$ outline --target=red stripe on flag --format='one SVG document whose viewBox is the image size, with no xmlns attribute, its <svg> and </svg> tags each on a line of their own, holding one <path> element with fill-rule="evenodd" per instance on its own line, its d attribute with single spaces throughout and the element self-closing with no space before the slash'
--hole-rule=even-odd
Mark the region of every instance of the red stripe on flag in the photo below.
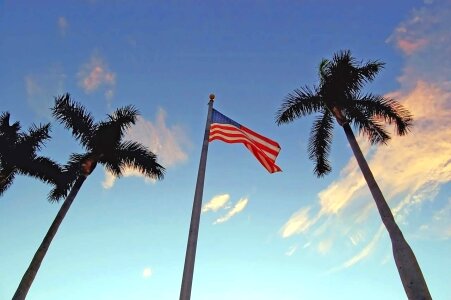
<svg viewBox="0 0 451 300">
<path fill-rule="evenodd" d="M 280 147 L 278 143 L 255 132 L 243 126 L 240 128 L 230 124 L 226 124 L 212 123 L 210 129 L 209 141 L 218 140 L 228 143 L 243 143 L 263 166 L 271 173 L 282 171 L 275 163 L 275 159 L 280 151 Z"/>
</svg>

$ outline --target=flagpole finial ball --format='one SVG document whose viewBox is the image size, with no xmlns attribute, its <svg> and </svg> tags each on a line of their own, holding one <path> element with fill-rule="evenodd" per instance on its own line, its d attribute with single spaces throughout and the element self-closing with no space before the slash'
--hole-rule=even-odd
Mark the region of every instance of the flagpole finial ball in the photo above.
<svg viewBox="0 0 451 300">
<path fill-rule="evenodd" d="M 210 94 L 209 97 L 209 98 L 212 102 L 213 100 L 214 102 L 215 96 L 214 94 Z"/>
</svg>

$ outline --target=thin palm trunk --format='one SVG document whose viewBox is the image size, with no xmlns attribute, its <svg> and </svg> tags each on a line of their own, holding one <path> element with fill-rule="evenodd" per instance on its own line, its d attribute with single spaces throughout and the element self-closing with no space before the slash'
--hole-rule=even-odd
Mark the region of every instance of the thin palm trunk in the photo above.
<svg viewBox="0 0 451 300">
<path fill-rule="evenodd" d="M 23 276 L 21 281 L 12 299 L 13 300 L 23 300 L 25 299 L 43 260 L 47 252 L 52 241 L 56 234 L 58 229 L 81 187 L 83 183 L 86 179 L 86 175 L 80 175 L 75 182 L 69 194 L 62 205 L 49 229 L 42 242 L 35 254 L 28 268 Z"/>
<path fill-rule="evenodd" d="M 392 248 L 397 269 L 406 293 L 409 300 L 428 300 L 432 299 L 425 280 L 419 265 L 413 252 L 395 221 L 392 213 L 362 153 L 350 126 L 348 123 L 342 125 L 350 145 L 369 188 L 374 199 L 382 220 L 389 234 L 392 244 Z"/>
</svg>

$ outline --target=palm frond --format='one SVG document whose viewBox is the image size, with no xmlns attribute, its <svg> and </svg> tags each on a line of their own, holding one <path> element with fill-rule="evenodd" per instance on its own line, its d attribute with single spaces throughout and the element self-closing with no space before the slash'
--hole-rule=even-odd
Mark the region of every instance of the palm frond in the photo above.
<svg viewBox="0 0 451 300">
<path fill-rule="evenodd" d="M 369 115 L 357 109 L 353 106 L 351 106 L 346 109 L 347 116 L 352 122 L 355 128 L 359 130 L 359 132 L 368 138 L 371 144 L 386 144 L 390 137 L 387 131 L 384 129 L 383 124 L 376 119 Z"/>
<path fill-rule="evenodd" d="M 316 89 L 313 91 L 308 87 L 303 87 L 303 88 L 294 90 L 294 91 L 286 96 L 282 105 L 279 109 L 276 114 L 276 122 L 279 126 L 284 123 L 288 123 L 300 117 L 308 115 L 312 113 L 321 111 L 322 107 L 323 107 L 322 100 Z"/>
<path fill-rule="evenodd" d="M 323 176 L 331 171 L 331 167 L 328 158 L 330 151 L 332 141 L 333 127 L 333 117 L 329 110 L 324 109 L 321 116 L 317 117 L 314 122 L 312 128 L 309 139 L 308 148 L 309 158 L 315 162 L 314 173 L 319 177 Z"/>
<path fill-rule="evenodd" d="M 11 143 L 15 142 L 18 138 L 21 127 L 19 122 L 16 122 L 10 125 L 9 123 L 10 121 L 10 113 L 8 112 L 3 112 L 0 116 L 0 136 L 5 142 L 8 141 Z"/>
<path fill-rule="evenodd" d="M 385 65 L 386 64 L 378 60 L 371 60 L 373 61 L 369 61 L 362 66 L 358 67 L 358 71 L 357 74 L 359 75 L 359 79 L 362 83 L 369 82 L 373 81 L 376 75 L 384 68 Z"/>
<path fill-rule="evenodd" d="M 67 129 L 71 129 L 74 137 L 81 142 L 83 146 L 86 146 L 89 142 L 91 135 L 96 129 L 93 118 L 90 113 L 87 112 L 83 105 L 77 102 L 73 101 L 68 93 L 64 94 L 55 98 L 55 104 L 52 109 L 52 113 L 54 117 L 62 123 Z"/>
<path fill-rule="evenodd" d="M 59 177 L 57 185 L 52 189 L 48 195 L 49 201 L 54 202 L 66 197 L 76 180 L 82 173 L 81 171 L 83 162 L 90 157 L 90 153 L 85 154 L 73 154 L 71 155 L 67 164 L 63 166 L 61 176 Z"/>
<path fill-rule="evenodd" d="M 0 171 L 0 196 L 2 196 L 5 191 L 11 186 L 14 180 L 15 176 L 15 169 L 7 168 L 2 168 Z"/>
<path fill-rule="evenodd" d="M 118 146 L 121 140 L 124 136 L 127 130 L 131 125 L 135 124 L 138 114 L 138 110 L 130 105 L 118 109 L 112 114 L 107 116 L 109 117 L 107 121 L 98 122 L 97 129 L 91 140 L 89 144 L 89 149 L 101 148 L 105 149 L 105 152 L 108 152 L 108 149 L 112 149 Z"/>
<path fill-rule="evenodd" d="M 343 50 L 334 54 L 333 59 L 325 66 L 325 70 L 321 73 L 325 74 L 322 81 L 326 90 L 328 90 L 330 95 L 339 95 L 351 92 L 357 92 L 362 88 L 364 84 L 373 80 L 379 71 L 383 68 L 384 64 L 376 60 L 365 63 L 359 62 L 354 58 L 349 50 Z"/>
<path fill-rule="evenodd" d="M 413 121 L 412 116 L 409 111 L 405 108 L 397 101 L 393 99 L 377 95 L 369 94 L 365 94 L 367 95 L 357 97 L 356 101 L 352 104 L 359 110 L 364 112 L 364 114 L 374 118 L 381 118 L 389 124 L 395 124 L 396 133 L 399 135 L 404 135 L 408 133 L 413 124 L 412 123 Z"/>
<path fill-rule="evenodd" d="M 31 160 L 24 161 L 18 162 L 17 167 L 18 173 L 25 175 L 31 176 L 37 178 L 46 183 L 56 185 L 60 184 L 62 180 L 63 172 L 63 168 L 59 164 L 48 158 L 42 156 L 38 156 Z"/>
<path fill-rule="evenodd" d="M 126 167 L 134 168 L 149 178 L 158 179 L 163 179 L 165 170 L 161 165 L 157 163 L 157 159 L 156 155 L 141 144 L 136 142 L 128 141 L 120 144 L 120 146 L 115 150 L 114 160 L 104 161 L 102 157 L 99 161 L 105 164 L 108 170 L 112 171 L 112 173 L 119 177 L 122 173 L 122 170 Z M 121 171 L 121 173 L 117 173 L 118 167 Z"/>
<path fill-rule="evenodd" d="M 27 134 L 22 134 L 19 139 L 17 147 L 20 152 L 24 154 L 25 150 L 26 151 L 35 153 L 33 152 L 40 150 L 44 144 L 46 140 L 50 139 L 50 133 L 49 135 L 50 127 L 49 123 L 38 127 L 33 124 L 30 128 Z"/>
<path fill-rule="evenodd" d="M 330 61 L 331 60 L 325 59 L 323 58 L 320 63 L 319 66 L 318 71 L 318 75 L 320 79 L 321 84 L 322 84 L 324 79 L 327 78 L 330 68 L 329 69 Z"/>
<path fill-rule="evenodd" d="M 127 105 L 129 106 L 122 107 L 116 110 L 113 114 L 109 115 L 108 114 L 109 119 L 112 123 L 117 124 L 123 130 L 124 130 L 128 129 L 131 125 L 135 124 L 138 114 L 139 116 L 139 112 L 134 106 L 130 105 Z"/>
<path fill-rule="evenodd" d="M 101 154 L 105 154 L 112 151 L 119 145 L 123 134 L 121 127 L 117 124 L 111 121 L 104 122 L 99 122 L 95 131 L 92 135 L 91 138 L 86 146 L 89 151 L 95 152 Z"/>
</svg>

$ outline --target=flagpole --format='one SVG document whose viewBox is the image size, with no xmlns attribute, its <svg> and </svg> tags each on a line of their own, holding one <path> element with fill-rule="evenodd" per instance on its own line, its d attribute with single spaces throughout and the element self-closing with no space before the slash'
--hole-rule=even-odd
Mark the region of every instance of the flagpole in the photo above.
<svg viewBox="0 0 451 300">
<path fill-rule="evenodd" d="M 190 300 L 196 252 L 200 219 L 201 210 L 205 175 L 207 157 L 209 141 L 209 135 L 213 105 L 215 97 L 214 93 L 209 95 L 208 111 L 201 154 L 193 203 L 193 205 L 190 226 L 185 259 L 180 295 L 180 300 Z"/>
</svg>

